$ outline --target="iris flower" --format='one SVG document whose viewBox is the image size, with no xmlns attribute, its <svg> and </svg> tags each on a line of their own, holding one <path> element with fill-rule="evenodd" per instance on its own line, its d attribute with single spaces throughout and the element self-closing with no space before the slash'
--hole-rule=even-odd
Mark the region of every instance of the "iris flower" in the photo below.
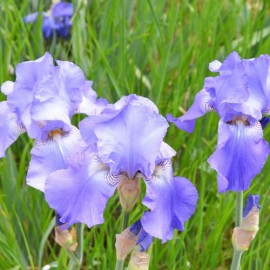
<svg viewBox="0 0 270 270">
<path fill-rule="evenodd" d="M 242 191 L 248 189 L 252 180 L 262 169 L 269 153 L 269 147 L 267 142 L 263 138 L 263 129 L 267 122 L 263 117 L 264 114 L 269 114 L 270 96 L 270 78 L 269 73 L 270 59 L 268 55 L 263 55 L 254 59 L 241 59 L 237 53 L 233 52 L 227 57 L 223 63 L 214 60 L 209 66 L 210 71 L 215 72 L 219 72 L 219 76 L 206 78 L 203 89 L 196 95 L 194 103 L 184 115 L 178 118 L 173 118 L 170 114 L 166 118 L 172 122 L 179 128 L 189 132 L 193 132 L 196 118 L 200 117 L 209 111 L 215 111 L 220 116 L 217 147 L 215 151 L 208 160 L 211 167 L 217 171 L 218 175 L 218 189 L 220 192 L 231 191 Z"/>
<path fill-rule="evenodd" d="M 73 15 L 73 8 L 71 3 L 61 2 L 58 3 L 52 6 L 51 10 L 42 13 L 36 12 L 32 14 L 30 14 L 24 17 L 24 21 L 27 23 L 33 23 L 37 21 L 39 15 L 42 16 L 42 30 L 43 34 L 46 39 L 54 37 L 53 36 L 55 32 L 57 36 L 66 38 L 69 37 L 71 25 L 72 27 L 71 19 Z"/>
<path fill-rule="evenodd" d="M 151 210 L 143 214 L 141 223 L 145 232 L 160 239 L 164 242 L 172 238 L 174 229 L 183 230 L 184 224 L 194 212 L 197 201 L 197 191 L 190 181 L 184 178 L 173 176 L 171 159 L 175 152 L 172 148 L 163 141 L 168 125 L 167 120 L 160 115 L 156 106 L 148 99 L 134 95 L 123 97 L 113 105 L 109 104 L 100 114 L 88 117 L 79 123 L 80 131 L 87 145 L 87 150 L 73 155 L 69 160 L 69 168 L 58 170 L 49 175 L 45 184 L 45 197 L 49 205 L 61 216 L 60 221 L 68 226 L 78 222 L 85 223 L 90 227 L 94 225 L 103 223 L 103 212 L 108 200 L 113 194 L 118 185 L 123 181 L 139 181 L 142 177 L 146 185 L 146 194 L 142 203 Z"/>
<path fill-rule="evenodd" d="M 29 136 L 35 140 L 35 144 L 31 151 L 31 159 L 27 176 L 27 183 L 31 186 L 43 191 L 45 181 L 48 175 L 55 170 L 67 167 L 66 159 L 78 151 L 82 151 L 86 146 L 78 129 L 71 124 L 71 118 L 76 113 L 84 113 L 95 114 L 102 110 L 102 106 L 108 103 L 104 100 L 97 100 L 96 94 L 92 88 L 92 82 L 86 80 L 81 69 L 72 63 L 65 61 L 57 61 L 57 66 L 54 65 L 53 59 L 48 52 L 44 56 L 34 61 L 23 62 L 17 65 L 16 70 L 16 82 L 6 81 L 0 89 L 7 95 L 7 101 L 0 102 L 0 156 L 3 157 L 7 148 L 14 142 L 21 133 L 27 132 Z M 85 103 L 90 108 L 85 109 Z"/>
</svg>

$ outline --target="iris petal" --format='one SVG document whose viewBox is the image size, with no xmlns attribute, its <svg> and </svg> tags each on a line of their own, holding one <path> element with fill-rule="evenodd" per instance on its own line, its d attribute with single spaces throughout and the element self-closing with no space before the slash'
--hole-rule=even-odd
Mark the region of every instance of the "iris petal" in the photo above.
<svg viewBox="0 0 270 270">
<path fill-rule="evenodd" d="M 70 62 L 64 61 L 57 61 L 58 65 L 50 76 L 45 77 L 38 85 L 35 95 L 35 100 L 33 104 L 31 113 L 33 119 L 37 121 L 42 120 L 60 120 L 68 124 L 70 123 L 70 118 L 73 114 L 75 110 L 79 105 L 82 100 L 82 92 L 81 87 L 83 87 L 85 80 L 83 73 L 79 67 L 74 64 Z"/>
<path fill-rule="evenodd" d="M 228 190 L 235 191 L 242 191 L 248 189 L 251 181 L 262 169 L 269 153 L 269 148 L 268 143 L 264 140 L 261 125 L 258 123 L 252 126 L 248 126 L 241 122 L 231 125 L 227 124 L 220 120 L 219 125 L 219 133 L 217 149 L 208 160 L 212 168 L 218 172 L 218 188 L 221 193 Z"/>
<path fill-rule="evenodd" d="M 60 3 L 55 4 L 52 9 L 52 16 L 55 17 L 61 17 L 65 16 L 72 17 L 73 13 L 73 7 L 71 3 L 62 2 L 58 2 Z"/>
<path fill-rule="evenodd" d="M 195 121 L 197 117 L 198 118 L 202 116 L 208 111 L 212 109 L 211 106 L 211 97 L 209 93 L 204 89 L 203 89 L 198 93 L 196 94 L 194 103 L 192 105 L 186 113 L 182 116 L 178 118 L 171 117 L 173 116 L 169 114 L 167 116 L 167 120 L 174 123 L 178 128 L 186 131 L 187 132 L 192 133 L 194 129 L 195 125 Z"/>
<path fill-rule="evenodd" d="M 148 207 L 151 211 L 145 213 L 141 219 L 142 226 L 147 233 L 162 240 L 164 242 L 173 238 L 173 231 L 175 228 L 182 231 L 184 228 L 184 223 L 194 213 L 197 202 L 198 195 L 196 189 L 190 181 L 184 178 L 178 177 L 173 177 L 171 162 L 167 161 L 157 166 L 153 176 L 145 181 L 147 189 L 145 198 L 143 200 L 143 204 Z"/>
<path fill-rule="evenodd" d="M 19 118 L 23 123 L 27 130 L 32 121 L 30 111 L 34 97 L 35 91 L 35 87 L 36 83 L 40 81 L 43 77 L 48 75 L 52 71 L 53 67 L 53 58 L 49 53 L 45 53 L 44 56 L 34 61 L 29 61 L 21 63 L 16 66 L 16 79 L 13 90 L 7 97 L 7 101 L 9 106 L 17 112 Z"/>
<path fill-rule="evenodd" d="M 134 95 L 129 97 L 129 102 L 120 113 L 108 121 L 100 123 L 95 125 L 94 131 L 97 138 L 97 148 L 100 159 L 110 167 L 112 174 L 118 174 L 123 171 L 127 173 L 129 178 L 133 178 L 137 171 L 141 171 L 144 176 L 149 177 L 154 170 L 155 162 L 168 126 L 167 122 L 164 118 L 151 108 L 152 105 L 147 105 L 138 97 Z"/>
<path fill-rule="evenodd" d="M 16 140 L 21 133 L 25 132 L 25 130 L 22 124 L 18 119 L 17 114 L 16 114 L 11 110 L 6 101 L 2 101 L 4 102 L 0 102 L 0 157 L 4 157 L 6 149 Z"/>
<path fill-rule="evenodd" d="M 66 223 L 66 227 L 78 222 L 85 223 L 88 227 L 92 227 L 94 225 L 103 223 L 104 219 L 103 214 L 107 201 L 113 194 L 119 181 L 117 177 L 112 176 L 109 172 L 107 167 L 96 158 L 96 156 L 87 156 L 82 156 L 82 158 L 78 165 L 74 165 L 65 170 L 59 170 L 51 174 L 46 181 L 45 192 L 45 197 L 51 208 L 55 209 L 57 213 L 61 216 L 61 222 Z"/>
<path fill-rule="evenodd" d="M 71 131 L 56 138 L 49 138 L 45 141 L 40 141 L 36 140 L 33 148 L 31 151 L 31 158 L 26 179 L 27 180 L 27 184 L 39 190 L 44 191 L 45 181 L 49 174 L 56 170 L 63 169 L 68 167 L 67 162 L 69 157 L 80 151 L 83 151 L 86 147 L 80 135 L 79 130 L 72 126 Z"/>
</svg>

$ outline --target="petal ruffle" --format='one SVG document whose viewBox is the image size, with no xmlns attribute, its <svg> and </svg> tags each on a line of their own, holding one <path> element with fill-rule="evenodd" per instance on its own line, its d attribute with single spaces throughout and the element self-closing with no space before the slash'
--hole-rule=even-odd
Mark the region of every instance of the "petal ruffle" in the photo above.
<svg viewBox="0 0 270 270">
<path fill-rule="evenodd" d="M 244 68 L 247 79 L 247 84 L 249 92 L 249 99 L 245 102 L 243 104 L 239 104 L 237 110 L 244 114 L 249 116 L 253 118 L 253 122 L 255 122 L 262 118 L 262 114 L 268 109 L 270 100 L 270 88 L 269 79 L 270 57 L 264 55 L 252 60 L 242 60 L 242 64 Z"/>
<path fill-rule="evenodd" d="M 93 225 L 100 224 L 104 222 L 103 214 L 107 201 L 113 194 L 119 181 L 117 177 L 112 176 L 109 172 L 107 167 L 97 159 L 95 155 L 91 156 L 86 155 L 80 157 L 80 162 L 65 170 L 59 170 L 51 174 L 47 179 L 45 187 L 45 197 L 50 207 L 56 210 L 56 211 L 61 217 L 60 221 L 66 223 L 66 227 L 78 222 L 87 224 L 88 227 L 92 227 Z"/>
<path fill-rule="evenodd" d="M 245 74 L 243 66 L 239 64 L 235 68 L 230 74 L 222 75 L 215 77 L 209 77 L 205 79 L 204 87 L 209 94 L 213 99 L 213 103 L 212 105 L 218 113 L 219 115 L 225 122 L 233 119 L 235 115 L 241 115 L 241 112 L 238 111 L 238 106 L 242 104 L 248 100 L 249 96 L 247 76 Z"/>
<path fill-rule="evenodd" d="M 72 116 L 82 100 L 82 87 L 84 86 L 85 80 L 83 73 L 79 67 L 74 64 L 70 62 L 64 61 L 57 61 L 58 66 L 55 69 L 53 73 L 45 78 L 38 84 L 35 95 L 35 100 L 32 106 L 31 114 L 33 119 L 37 121 L 52 120 L 60 120 L 68 124 L 70 123 L 70 117 Z"/>
<path fill-rule="evenodd" d="M 36 140 L 35 144 L 31 152 L 32 157 L 30 162 L 28 171 L 26 179 L 28 185 L 40 190 L 44 192 L 44 187 L 47 176 L 56 170 L 68 168 L 67 162 L 71 156 L 78 152 L 85 150 L 86 146 L 81 137 L 80 133 L 78 129 L 73 126 L 68 133 L 63 133 L 62 137 L 60 135 L 55 138 L 48 137 L 46 141 L 40 141 Z"/>
<path fill-rule="evenodd" d="M 176 153 L 175 151 L 171 146 L 164 142 L 162 142 L 161 145 L 158 156 L 157 156 L 156 160 L 156 164 L 157 164 L 165 160 L 170 159 L 177 154 Z"/>
<path fill-rule="evenodd" d="M 18 116 L 23 123 L 27 129 L 32 121 L 30 111 L 32 103 L 34 98 L 35 90 L 35 86 L 42 78 L 47 76 L 52 70 L 54 66 L 52 57 L 49 53 L 45 53 L 42 57 L 34 61 L 29 61 L 21 63 L 16 66 L 16 79 L 13 90 L 7 97 L 8 105 L 18 113 Z"/>
<path fill-rule="evenodd" d="M 184 229 L 184 222 L 188 220 L 195 210 L 197 202 L 198 196 L 196 189 L 190 181 L 184 178 L 178 177 L 173 177 L 171 162 L 167 161 L 162 164 L 157 166 L 155 171 L 153 177 L 145 181 L 147 187 L 146 196 L 143 200 L 143 204 L 148 207 L 151 211 L 145 213 L 141 219 L 142 226 L 147 233 L 162 240 L 163 243 L 173 238 L 173 230 L 177 229 L 181 231 Z"/>
<path fill-rule="evenodd" d="M 195 125 L 195 119 L 200 117 L 204 115 L 207 112 L 212 109 L 212 103 L 210 94 L 204 89 L 203 89 L 198 93 L 196 94 L 194 103 L 192 105 L 186 113 L 182 116 L 178 118 L 171 117 L 173 116 L 169 114 L 167 116 L 167 120 L 174 123 L 178 128 L 186 131 L 187 132 L 192 133 L 194 129 Z"/>
<path fill-rule="evenodd" d="M 9 107 L 6 101 L 2 101 L 4 102 L 0 102 L 0 157 L 4 157 L 6 149 L 17 139 L 19 135 L 26 131 L 25 130 L 22 124 L 18 119 L 17 114 L 14 113 Z"/>
<path fill-rule="evenodd" d="M 219 132 L 217 148 L 216 150 L 208 160 L 212 168 L 218 172 L 218 189 L 221 193 L 229 190 L 234 191 L 242 191 L 248 189 L 253 178 L 261 171 L 269 153 L 269 145 L 263 138 L 262 126 L 258 123 L 252 126 L 248 126 L 243 123 L 238 121 L 236 124 L 232 125 L 227 124 L 220 120 L 219 125 Z"/>
<path fill-rule="evenodd" d="M 213 72 L 220 72 L 221 75 L 226 75 L 230 74 L 237 64 L 241 62 L 241 59 L 237 52 L 231 52 L 226 58 L 223 63 L 222 63 L 217 60 L 214 61 L 209 64 L 209 70 Z"/>
</svg>

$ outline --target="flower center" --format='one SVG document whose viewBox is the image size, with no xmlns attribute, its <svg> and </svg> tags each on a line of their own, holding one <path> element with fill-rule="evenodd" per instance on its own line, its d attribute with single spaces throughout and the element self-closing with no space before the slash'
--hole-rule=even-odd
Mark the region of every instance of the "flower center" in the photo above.
<svg viewBox="0 0 270 270">
<path fill-rule="evenodd" d="M 62 136 L 63 134 L 63 129 L 59 128 L 61 129 L 55 129 L 49 132 L 48 136 L 51 138 L 53 138 L 57 136 Z"/>
<path fill-rule="evenodd" d="M 225 122 L 228 124 L 233 125 L 242 125 L 249 126 L 250 124 L 247 116 L 236 116 L 233 120 Z"/>
</svg>

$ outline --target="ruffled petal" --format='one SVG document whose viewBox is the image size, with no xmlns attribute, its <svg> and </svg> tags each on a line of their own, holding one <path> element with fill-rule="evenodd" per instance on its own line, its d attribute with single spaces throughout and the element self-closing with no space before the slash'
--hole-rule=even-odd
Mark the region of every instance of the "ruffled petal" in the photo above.
<svg viewBox="0 0 270 270">
<path fill-rule="evenodd" d="M 163 160 L 170 159 L 174 156 L 176 155 L 176 153 L 174 149 L 166 143 L 164 142 L 162 142 L 161 145 L 156 161 L 156 165 L 157 164 L 163 161 Z"/>
<path fill-rule="evenodd" d="M 68 133 L 65 132 L 61 135 L 49 137 L 48 136 L 47 140 L 41 141 L 36 140 L 33 148 L 31 151 L 31 158 L 26 179 L 28 185 L 40 190 L 44 192 L 44 186 L 46 179 L 48 175 L 57 170 L 67 168 L 68 166 L 67 162 L 71 156 L 78 152 L 85 150 L 86 146 L 84 142 L 81 137 L 80 133 L 78 129 L 73 126 Z M 58 131 L 54 131 L 57 133 Z"/>
<path fill-rule="evenodd" d="M 52 57 L 49 53 L 45 53 L 44 56 L 34 61 L 29 61 L 21 63 L 16 66 L 16 79 L 13 90 L 7 97 L 7 101 L 9 106 L 18 113 L 18 116 L 27 129 L 32 121 L 31 117 L 30 110 L 34 97 L 35 91 L 35 87 L 36 83 L 49 74 L 52 70 L 54 66 Z"/>
<path fill-rule="evenodd" d="M 262 118 L 262 114 L 268 109 L 270 101 L 270 80 L 269 82 L 270 77 L 269 73 L 270 63 L 270 57 L 264 55 L 252 60 L 243 60 L 242 64 L 244 68 L 247 79 L 247 84 L 249 92 L 249 97 L 247 101 L 242 104 L 238 105 L 237 110 L 253 119 L 254 123 Z"/>
<path fill-rule="evenodd" d="M 222 64 L 218 69 L 212 70 L 211 69 L 212 68 L 215 61 L 210 64 L 210 70 L 210 71 L 215 72 L 220 72 L 221 75 L 226 75 L 230 74 L 235 67 L 241 62 L 241 59 L 238 53 L 236 52 L 231 52 L 226 58 Z M 217 68 L 217 65 L 216 66 Z"/>
<path fill-rule="evenodd" d="M 5 157 L 5 152 L 8 147 L 17 139 L 19 135 L 26 131 L 25 130 L 22 124 L 18 119 L 17 114 L 14 113 L 8 106 L 6 101 L 2 101 L 4 102 L 0 102 L 0 157 Z"/>
<path fill-rule="evenodd" d="M 200 117 L 204 115 L 208 111 L 212 110 L 212 102 L 210 94 L 204 89 L 203 89 L 198 93 L 196 94 L 194 103 L 192 105 L 186 113 L 182 116 L 178 118 L 171 117 L 173 116 L 169 114 L 167 116 L 167 120 L 170 122 L 174 123 L 178 128 L 186 131 L 187 132 L 192 133 L 194 129 L 195 125 L 195 119 Z"/>
<path fill-rule="evenodd" d="M 190 181 L 184 178 L 178 177 L 173 177 L 171 162 L 167 161 L 157 166 L 153 176 L 145 181 L 147 189 L 146 192 L 146 196 L 143 200 L 143 204 L 148 207 L 151 211 L 145 213 L 141 219 L 142 226 L 147 233 L 162 240 L 163 243 L 173 238 L 173 231 L 175 228 L 181 231 L 184 229 L 184 223 L 188 220 L 195 210 L 197 202 L 198 196 L 196 189 Z"/>
<path fill-rule="evenodd" d="M 81 156 L 80 162 L 65 170 L 60 170 L 53 173 L 47 178 L 45 189 L 45 197 L 50 207 L 56 210 L 56 211 L 61 217 L 60 221 L 66 223 L 65 228 L 77 222 L 84 223 L 89 227 L 99 224 L 104 223 L 103 212 L 108 200 L 112 196 L 119 181 L 117 177 L 112 176 L 109 172 L 108 168 L 95 157 L 97 156 L 89 156 Z"/>
<path fill-rule="evenodd" d="M 126 172 L 131 180 L 139 170 L 145 177 L 150 177 L 154 171 L 155 163 L 157 157 L 168 126 L 167 122 L 163 117 L 152 110 L 151 105 L 135 95 L 128 96 L 129 101 L 122 111 L 108 121 L 99 123 L 95 123 L 94 131 L 97 138 L 97 144 L 98 154 L 101 160 L 109 166 L 112 174 L 118 174 L 121 172 Z"/>
<path fill-rule="evenodd" d="M 249 97 L 248 84 L 247 77 L 245 73 L 242 65 L 237 65 L 233 71 L 229 74 L 224 75 L 215 77 L 209 77 L 205 79 L 204 87 L 209 94 L 213 99 L 213 106 L 220 116 L 225 122 L 233 119 L 235 115 L 241 114 L 238 109 L 239 104 L 242 104 L 247 101 Z"/>
<path fill-rule="evenodd" d="M 252 126 L 245 125 L 244 123 L 239 121 L 233 125 L 229 125 L 220 120 L 219 125 L 219 131 L 218 142 L 216 150 L 208 160 L 212 168 L 218 172 L 218 188 L 219 192 L 224 192 L 229 190 L 234 191 L 242 191 L 248 189 L 252 180 L 262 169 L 269 153 L 269 148 L 268 143 L 264 140 L 261 125 L 258 123 Z"/>
<path fill-rule="evenodd" d="M 32 117 L 35 121 L 56 120 L 60 120 L 70 125 L 70 117 L 72 116 L 79 104 L 82 100 L 82 92 L 81 87 L 84 87 L 85 79 L 83 73 L 79 67 L 74 64 L 70 62 L 62 61 L 57 61 L 58 65 L 55 69 L 53 73 L 42 80 L 38 85 L 36 90 L 34 104 L 33 102 L 31 113 Z"/>
</svg>

